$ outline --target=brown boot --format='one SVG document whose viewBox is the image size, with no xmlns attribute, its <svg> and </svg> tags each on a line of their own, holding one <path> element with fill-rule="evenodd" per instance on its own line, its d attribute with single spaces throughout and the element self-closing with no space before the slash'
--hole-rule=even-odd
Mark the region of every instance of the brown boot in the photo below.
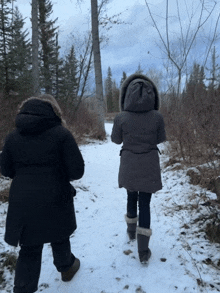
<svg viewBox="0 0 220 293">
<path fill-rule="evenodd" d="M 151 255 L 151 251 L 148 246 L 149 246 L 149 243 L 150 237 L 152 234 L 152 230 L 150 229 L 139 227 L 137 227 L 137 234 L 138 250 L 139 258 L 141 263 L 143 264 L 147 264 L 149 259 Z"/>
<path fill-rule="evenodd" d="M 73 264 L 69 269 L 69 270 L 65 272 L 61 272 L 62 281 L 67 282 L 71 280 L 79 269 L 80 265 L 80 262 L 78 258 L 75 258 L 75 260 Z"/>
<path fill-rule="evenodd" d="M 130 240 L 135 240 L 136 238 L 136 234 L 137 222 L 138 218 L 137 217 L 135 218 L 128 218 L 126 214 L 125 216 L 125 218 L 127 225 L 127 232 Z"/>
</svg>

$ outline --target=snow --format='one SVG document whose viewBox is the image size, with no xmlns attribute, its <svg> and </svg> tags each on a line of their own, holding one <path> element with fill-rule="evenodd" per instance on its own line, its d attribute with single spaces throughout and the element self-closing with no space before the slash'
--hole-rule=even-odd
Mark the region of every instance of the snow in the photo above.
<svg viewBox="0 0 220 293">
<path fill-rule="evenodd" d="M 86 145 L 80 147 L 85 161 L 86 170 L 83 178 L 73 183 L 77 190 L 77 194 L 75 198 L 75 207 L 78 227 L 71 239 L 72 252 L 81 260 L 81 267 L 71 282 L 65 283 L 61 281 L 60 275 L 54 267 L 51 248 L 49 244 L 44 244 L 41 273 L 38 292 L 53 293 L 68 293 L 72 292 L 83 293 L 134 293 L 169 293 L 220 292 L 219 268 L 220 245 L 209 242 L 194 220 L 200 215 L 206 215 L 207 208 L 201 205 L 206 198 L 215 199 L 216 195 L 197 186 L 190 185 L 186 170 L 177 170 L 179 168 L 163 167 L 168 158 L 164 150 L 166 145 L 159 146 L 162 152 L 161 158 L 163 189 L 153 195 L 151 205 L 151 226 L 153 233 L 150 242 L 150 247 L 152 251 L 152 256 L 147 267 L 140 264 L 138 257 L 136 241 L 130 243 L 126 231 L 126 224 L 124 218 L 126 210 L 126 189 L 119 189 L 117 180 L 120 156 L 119 152 L 121 147 L 110 142 L 112 123 L 106 123 L 106 130 L 108 134 L 107 142 L 97 142 Z M 3 239 L 7 203 L 0 204 L 0 239 Z M 13 275 L 5 268 L 6 287 L 1 292 L 12 292 L 13 284 Z M 17 253 L 19 249 L 12 248 L 0 240 L 0 253 L 4 251 L 13 251 Z M 207 259 L 211 259 L 213 265 L 208 264 Z"/>
</svg>

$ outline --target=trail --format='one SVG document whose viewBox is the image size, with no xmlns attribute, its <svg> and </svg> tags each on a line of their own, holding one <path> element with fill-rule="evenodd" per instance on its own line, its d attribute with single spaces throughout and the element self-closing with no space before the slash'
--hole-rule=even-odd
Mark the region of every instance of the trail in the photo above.
<svg viewBox="0 0 220 293">
<path fill-rule="evenodd" d="M 126 209 L 126 189 L 119 189 L 117 180 L 120 157 L 119 153 L 121 146 L 112 144 L 108 135 L 107 142 L 101 143 L 97 142 L 80 147 L 85 161 L 85 176 L 73 184 L 77 190 L 75 201 L 75 207 L 78 227 L 71 239 L 72 252 L 81 260 L 81 267 L 70 283 L 63 283 L 53 264 L 52 252 L 49 244 L 44 244 L 41 273 L 38 292 L 53 293 L 59 292 L 64 293 L 117 293 L 121 292 L 152 293 L 169 293 L 217 292 L 218 273 L 206 265 L 202 265 L 202 260 L 215 253 L 220 259 L 218 247 L 210 244 L 207 240 L 195 238 L 191 236 L 194 231 L 192 225 L 189 230 L 182 228 L 190 224 L 192 219 L 190 214 L 186 211 L 176 209 L 177 206 L 187 204 L 191 193 L 200 192 L 201 188 L 190 185 L 184 171 L 173 171 L 168 168 L 162 170 L 163 189 L 152 196 L 151 207 L 151 218 L 153 234 L 150 241 L 150 246 L 152 254 L 148 267 L 142 266 L 138 259 L 137 246 L 136 242 L 129 243 L 124 216 Z M 160 158 L 162 167 L 169 158 L 163 153 Z M 106 133 L 111 134 L 112 123 L 106 123 Z M 7 288 L 12 288 L 12 278 Z M 206 283 L 204 287 L 201 286 L 201 281 Z M 10 249 L 6 244 L 5 249 Z M 214 287 L 210 287 L 210 281 Z M 159 147 L 163 150 L 163 145 Z"/>
</svg>

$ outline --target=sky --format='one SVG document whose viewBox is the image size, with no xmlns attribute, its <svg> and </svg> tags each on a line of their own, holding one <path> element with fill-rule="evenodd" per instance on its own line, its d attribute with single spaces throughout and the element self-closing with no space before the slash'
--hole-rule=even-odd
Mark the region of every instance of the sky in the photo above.
<svg viewBox="0 0 220 293">
<path fill-rule="evenodd" d="M 156 70 L 163 70 L 166 62 L 165 56 L 162 52 L 163 46 L 160 41 L 158 34 L 153 25 L 148 12 L 145 0 L 128 0 L 124 1 L 110 0 L 106 7 L 107 15 L 110 16 L 120 13 L 120 17 L 121 24 L 114 25 L 109 31 L 100 30 L 100 34 L 108 38 L 108 42 L 101 45 L 101 55 L 103 76 L 106 77 L 108 67 L 111 67 L 113 77 L 118 83 L 124 70 L 128 76 L 133 73 L 138 69 L 139 63 L 145 74 L 151 69 Z M 90 30 L 90 0 L 82 0 L 80 5 L 77 4 L 77 0 L 52 0 L 53 8 L 53 12 L 52 19 L 58 18 L 59 34 L 61 49 L 61 55 L 66 54 L 70 46 L 73 42 L 72 34 L 83 39 L 86 32 Z M 200 13 L 199 4 L 202 0 L 183 0 L 179 1 L 180 15 L 183 31 L 183 33 L 187 34 L 187 29 L 190 25 L 190 32 L 194 31 L 196 22 L 198 21 Z M 220 8 L 220 3 L 218 3 L 212 16 L 203 29 L 200 36 L 197 40 L 192 55 L 191 60 L 203 62 L 202 58 L 206 51 L 207 38 L 212 36 Z M 172 41 L 174 50 L 178 52 L 180 31 L 177 11 L 176 0 L 169 0 L 169 11 L 170 16 L 169 23 L 170 41 Z M 165 37 L 165 26 L 166 0 L 148 0 L 149 5 L 164 39 Z M 24 17 L 27 17 L 27 27 L 30 28 L 31 0 L 19 0 L 16 4 Z M 206 7 L 206 11 L 211 9 L 214 0 L 205 0 Z M 203 15 L 203 21 L 205 18 L 205 11 Z"/>
</svg>

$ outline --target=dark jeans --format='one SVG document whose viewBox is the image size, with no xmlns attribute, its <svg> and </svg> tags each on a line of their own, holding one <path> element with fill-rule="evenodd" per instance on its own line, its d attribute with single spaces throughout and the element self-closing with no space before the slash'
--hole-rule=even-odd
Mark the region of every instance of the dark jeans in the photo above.
<svg viewBox="0 0 220 293">
<path fill-rule="evenodd" d="M 139 203 L 139 227 L 141 227 L 149 229 L 150 227 L 150 209 L 151 193 L 140 192 L 132 191 L 128 191 L 127 189 L 127 215 L 129 218 L 133 218 L 137 217 L 137 203 Z"/>
<path fill-rule="evenodd" d="M 32 293 L 37 291 L 41 268 L 41 261 L 42 255 L 43 245 L 29 246 L 22 245 L 20 249 L 15 271 L 14 290 L 15 293 Z M 72 265 L 76 257 L 71 253 L 71 250 L 69 238 L 55 243 L 51 243 L 54 261 L 54 264 L 59 272 L 63 272 L 68 270 Z"/>
</svg>

